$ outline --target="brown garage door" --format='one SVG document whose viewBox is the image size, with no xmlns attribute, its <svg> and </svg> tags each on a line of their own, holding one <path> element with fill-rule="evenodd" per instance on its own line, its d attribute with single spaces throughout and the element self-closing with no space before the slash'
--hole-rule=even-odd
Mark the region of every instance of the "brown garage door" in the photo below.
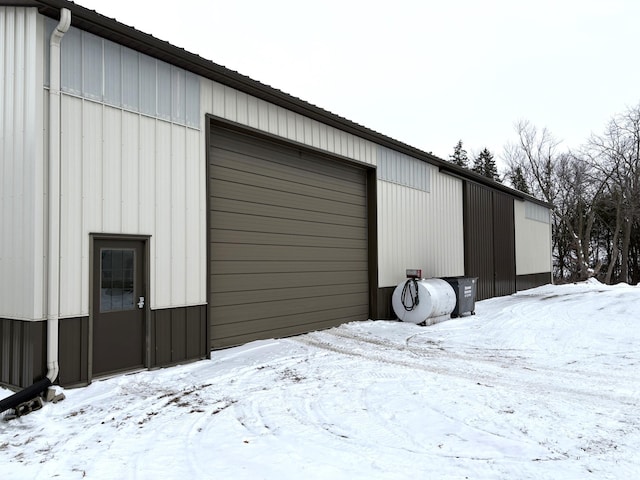
<svg viewBox="0 0 640 480">
<path fill-rule="evenodd" d="M 211 129 L 209 164 L 209 215 L 210 265 L 209 300 L 212 349 L 235 345 L 258 339 L 286 336 L 368 318 L 367 208 L 365 170 L 303 150 L 216 126 Z"/>
</svg>

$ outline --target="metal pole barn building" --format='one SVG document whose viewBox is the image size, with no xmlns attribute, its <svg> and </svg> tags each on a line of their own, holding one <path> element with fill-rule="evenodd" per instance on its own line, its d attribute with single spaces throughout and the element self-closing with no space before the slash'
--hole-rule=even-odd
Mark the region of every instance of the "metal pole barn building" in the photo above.
<svg viewBox="0 0 640 480">
<path fill-rule="evenodd" d="M 425 277 L 478 276 L 478 300 L 551 282 L 551 234 L 549 205 L 338 116 L 73 3 L 60 0 L 0 2 L 0 383 L 17 389 L 45 377 L 64 386 L 85 385 L 100 376 L 206 358 L 211 350 L 254 340 L 292 335 L 359 320 L 395 318 L 390 305 L 391 293 L 408 268 L 421 268 Z"/>
</svg>

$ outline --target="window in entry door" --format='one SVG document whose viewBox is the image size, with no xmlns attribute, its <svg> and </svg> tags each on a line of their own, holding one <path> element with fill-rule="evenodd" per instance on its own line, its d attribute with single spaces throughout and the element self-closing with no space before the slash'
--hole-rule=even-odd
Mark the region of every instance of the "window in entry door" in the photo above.
<svg viewBox="0 0 640 480">
<path fill-rule="evenodd" d="M 130 310 L 135 308 L 135 249 L 101 249 L 101 259 L 100 312 L 108 312 Z"/>
</svg>

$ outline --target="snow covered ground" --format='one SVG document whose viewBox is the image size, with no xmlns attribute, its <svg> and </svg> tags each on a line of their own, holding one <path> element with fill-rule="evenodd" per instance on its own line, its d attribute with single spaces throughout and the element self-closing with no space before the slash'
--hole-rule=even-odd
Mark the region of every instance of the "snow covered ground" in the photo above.
<svg viewBox="0 0 640 480">
<path fill-rule="evenodd" d="M 476 316 L 452 320 L 429 327 L 387 321 L 361 322 L 287 339 L 262 341 L 213 353 L 212 360 L 98 381 L 86 388 L 65 390 L 67 399 L 21 418 L 0 422 L 0 471 L 6 479 L 60 478 L 129 479 L 461 479 L 628 479 L 640 477 L 640 287 L 605 286 L 594 281 L 574 285 L 548 286 L 478 303 Z M 0 389 L 0 399 L 11 393 Z"/>
</svg>

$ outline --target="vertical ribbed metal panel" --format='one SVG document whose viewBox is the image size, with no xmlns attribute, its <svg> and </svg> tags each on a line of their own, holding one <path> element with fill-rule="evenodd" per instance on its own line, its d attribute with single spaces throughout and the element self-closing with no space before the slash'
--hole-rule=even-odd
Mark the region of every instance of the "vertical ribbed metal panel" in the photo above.
<svg viewBox="0 0 640 480">
<path fill-rule="evenodd" d="M 431 183 L 431 192 L 426 192 L 389 182 L 378 180 L 378 223 L 379 287 L 393 287 L 405 278 L 405 268 L 421 268 L 426 277 L 463 275 L 464 271 L 463 212 L 462 205 L 462 183 L 459 179 L 441 174 L 433 166 L 428 166 Z"/>
<path fill-rule="evenodd" d="M 258 98 L 251 96 L 247 96 L 247 125 L 251 127 L 256 129 L 260 129 L 260 120 L 258 104 Z"/>
<path fill-rule="evenodd" d="M 140 136 L 139 141 L 140 146 L 139 157 L 139 207 L 140 211 L 139 220 L 139 232 L 144 235 L 154 231 L 149 242 L 149 271 L 151 282 L 149 290 L 152 297 L 151 302 L 152 306 L 158 304 L 158 300 L 153 289 L 157 283 L 156 250 L 157 229 L 156 224 L 157 193 L 156 176 L 157 167 L 156 162 L 156 152 L 159 140 L 157 136 L 156 128 L 157 120 L 141 115 L 139 129 Z"/>
<path fill-rule="evenodd" d="M 277 129 L 276 134 L 281 137 L 285 138 L 289 138 L 288 133 L 289 133 L 288 129 L 287 116 L 287 110 L 276 106 Z M 226 94 L 230 96 L 229 92 Z"/>
<path fill-rule="evenodd" d="M 170 221 L 171 225 L 171 274 L 169 278 L 171 286 L 171 305 L 180 305 L 185 303 L 186 295 L 186 244 L 185 240 L 188 233 L 186 229 L 186 192 L 189 187 L 186 183 L 186 133 L 184 128 L 173 124 L 171 130 L 171 188 L 169 193 L 171 200 Z"/>
<path fill-rule="evenodd" d="M 206 275 L 206 262 L 201 260 L 207 256 L 204 247 L 206 234 L 205 225 L 206 219 L 201 218 L 200 208 L 201 204 L 200 199 L 205 197 L 205 191 L 206 171 L 205 166 L 200 160 L 200 132 L 192 130 L 186 130 L 184 177 L 186 189 L 185 206 L 186 213 L 185 218 L 185 273 L 186 303 L 191 304 L 199 302 L 203 293 L 201 289 L 202 284 L 199 280 L 202 275 Z"/>
<path fill-rule="evenodd" d="M 465 275 L 478 277 L 477 292 L 477 300 L 514 293 L 516 284 L 515 248 L 514 207 L 514 198 L 508 195 L 471 182 L 465 182 Z"/>
<path fill-rule="evenodd" d="M 155 367 L 173 364 L 192 359 L 205 358 L 209 349 L 208 342 L 205 338 L 206 326 L 206 306 L 191 306 L 181 308 L 157 310 L 153 311 L 151 316 L 152 330 L 152 343 L 151 366 Z"/>
<path fill-rule="evenodd" d="M 44 226 L 42 222 L 43 208 L 44 182 L 42 162 L 43 146 L 42 126 L 39 122 L 43 114 L 42 79 L 42 52 L 44 24 L 38 17 L 36 8 L 0 7 L 0 133 L 0 237 L 0 317 L 27 319 L 39 319 L 43 317 L 42 279 L 44 275 L 43 260 L 43 246 Z"/>
<path fill-rule="evenodd" d="M 553 282 L 552 271 L 546 271 L 548 272 L 535 273 L 537 274 L 517 275 L 516 278 L 516 287 L 517 291 L 529 289 L 548 284 Z"/>
<path fill-rule="evenodd" d="M 268 120 L 269 122 L 267 131 L 274 135 L 278 135 L 278 110 L 277 106 L 269 103 L 264 102 L 260 104 L 267 110 Z M 214 102 L 213 109 L 215 112 L 215 104 Z M 213 101 L 215 102 L 215 97 Z"/>
<path fill-rule="evenodd" d="M 477 300 L 494 297 L 494 277 L 495 273 L 493 216 L 492 190 L 471 182 L 465 182 L 464 211 L 465 245 L 465 275 L 478 277 L 477 292 Z"/>
<path fill-rule="evenodd" d="M 155 202 L 156 192 L 155 175 L 156 167 L 155 163 L 156 157 L 156 143 L 157 139 L 156 134 L 156 120 L 142 115 L 139 119 L 138 133 L 139 137 L 138 143 L 139 149 L 138 178 L 137 190 L 138 188 L 138 200 L 140 208 L 140 214 L 138 220 L 138 228 L 139 232 L 151 232 L 155 231 L 155 215 L 150 214 L 156 207 Z"/>
<path fill-rule="evenodd" d="M 2 133 L 0 137 L 0 215 L 0 246 L 2 253 L 0 257 L 0 293 L 0 316 L 13 317 L 19 315 L 23 309 L 19 297 L 9 289 L 10 284 L 16 281 L 23 288 L 28 281 L 25 275 L 18 272 L 18 261 L 23 254 L 16 240 L 17 233 L 13 230 L 18 227 L 15 216 L 16 192 L 19 197 L 22 193 L 15 190 L 22 184 L 22 172 L 18 169 L 23 156 L 24 140 L 20 138 L 22 134 L 19 130 L 20 124 L 16 125 L 16 116 L 21 115 L 21 109 L 14 108 L 15 102 L 24 97 L 26 79 L 20 75 L 19 61 L 24 57 L 22 53 L 26 47 L 25 40 L 19 31 L 23 23 L 24 11 L 4 7 L 0 9 L 0 36 L 3 46 L 0 50 L 0 93 L 2 101 L 0 105 L 0 126 Z"/>
<path fill-rule="evenodd" d="M 494 284 L 495 292 L 495 296 L 509 295 L 516 292 L 515 240 L 514 215 L 514 201 L 513 197 L 497 191 L 493 191 L 493 217 L 494 239 L 495 279 Z"/>
<path fill-rule="evenodd" d="M 61 139 L 61 161 L 60 210 L 62 214 L 60 221 L 60 278 L 65 279 L 60 285 L 60 300 L 61 312 L 68 313 L 71 305 L 77 304 L 81 297 L 82 289 L 82 273 L 81 269 L 82 233 L 80 227 L 83 219 L 82 208 L 82 182 L 83 178 L 82 149 L 82 135 L 63 135 Z M 61 131 L 66 132 L 82 132 L 83 126 L 83 102 L 80 98 L 66 96 L 61 105 Z"/>
<path fill-rule="evenodd" d="M 120 231 L 124 233 L 136 234 L 140 233 L 139 224 L 139 217 L 140 213 L 139 208 L 139 186 L 140 182 L 139 175 L 139 153 L 140 147 L 139 142 L 140 134 L 139 129 L 140 119 L 140 115 L 129 112 L 122 112 L 121 157 L 121 194 L 120 211 L 121 224 Z"/>
<path fill-rule="evenodd" d="M 236 105 L 237 119 L 238 123 L 242 123 L 243 124 L 248 125 L 249 114 L 248 113 L 248 100 L 249 96 L 242 92 L 237 92 L 236 97 Z"/>
<path fill-rule="evenodd" d="M 27 387 L 46 373 L 46 350 L 46 322 L 40 321 L 29 321 L 13 320 L 0 318 L 0 384 L 8 385 L 19 388 Z"/>
<path fill-rule="evenodd" d="M 226 86 L 222 86 L 223 94 L 224 117 L 232 121 L 237 121 L 237 91 L 234 89 Z"/>
<path fill-rule="evenodd" d="M 201 96 L 201 101 L 210 100 L 211 103 L 204 103 L 201 110 L 204 114 L 208 113 L 225 118 L 225 87 L 212 81 L 203 79 L 202 82 L 204 92 Z M 269 131 L 271 131 L 271 124 L 272 120 L 270 117 L 270 127 Z M 204 93 L 209 92 L 211 93 Z"/>
<path fill-rule="evenodd" d="M 429 219 L 425 229 L 425 234 L 428 239 L 427 247 L 429 254 L 428 262 L 435 266 L 432 276 L 455 276 L 464 274 L 464 234 L 463 211 L 463 183 L 460 179 L 439 173 L 436 167 L 430 166 L 431 192 L 432 197 L 426 213 Z M 427 272 L 431 271 L 427 264 Z"/>
<path fill-rule="evenodd" d="M 59 382 L 61 386 L 80 385 L 86 385 L 89 379 L 88 362 L 89 357 L 88 353 L 89 339 L 88 331 L 89 329 L 89 317 L 81 317 L 77 318 L 69 318 L 61 320 L 59 324 L 59 355 L 60 373 Z"/>
<path fill-rule="evenodd" d="M 103 111 L 103 139 L 102 190 L 103 194 L 102 209 L 102 217 L 103 221 L 101 232 L 120 232 L 122 225 L 121 216 L 122 186 L 121 182 L 122 176 L 122 110 L 105 107 Z M 78 135 L 79 131 L 66 132 L 70 135 Z M 73 101 L 66 96 L 62 102 Z"/>
<path fill-rule="evenodd" d="M 304 139 L 303 143 L 307 145 L 314 145 L 314 137 L 315 137 L 314 133 L 318 130 L 313 128 L 313 122 L 309 119 L 304 117 L 300 117 L 302 121 L 302 126 L 304 133 Z"/>
<path fill-rule="evenodd" d="M 25 105 L 25 113 L 29 116 L 33 114 L 33 120 L 29 119 L 25 121 L 25 137 L 28 143 L 24 166 L 26 175 L 24 183 L 32 193 L 24 198 L 25 211 L 32 211 L 32 219 L 23 221 L 23 225 L 29 225 L 23 233 L 21 243 L 26 244 L 33 242 L 32 258 L 25 258 L 23 265 L 25 270 L 33 274 L 32 291 L 28 293 L 26 303 L 33 312 L 30 318 L 39 319 L 44 318 L 46 313 L 45 282 L 46 273 L 44 260 L 45 256 L 45 231 L 46 225 L 43 220 L 46 214 L 44 198 L 46 178 L 43 159 L 48 155 L 47 130 L 41 119 L 49 118 L 48 94 L 42 89 L 44 74 L 44 52 L 38 45 L 42 45 L 45 31 L 44 24 L 41 17 L 36 17 L 36 52 L 37 59 L 34 66 L 29 61 L 25 67 L 25 74 L 28 83 L 32 82 L 34 94 L 27 97 Z M 36 160 L 32 163 L 26 160 L 31 157 Z"/>
<path fill-rule="evenodd" d="M 171 125 L 165 122 L 156 121 L 156 128 L 155 186 L 156 194 L 154 213 L 156 226 L 155 233 L 152 237 L 152 249 L 155 249 L 155 254 L 152 258 L 156 272 L 152 278 L 152 287 L 155 287 L 155 293 L 152 300 L 156 305 L 163 305 L 171 301 L 171 225 L 170 221 L 171 205 Z"/>
<path fill-rule="evenodd" d="M 361 162 L 375 165 L 377 156 L 377 146 L 370 142 L 285 109 L 248 95 L 234 89 L 206 79 L 201 79 L 201 112 L 207 113 L 279 136 L 294 142 L 321 149 L 351 159 Z"/>
<path fill-rule="evenodd" d="M 83 232 L 78 232 L 82 239 L 82 276 L 81 285 L 82 291 L 80 312 L 89 312 L 89 243 L 84 237 L 84 232 L 103 232 L 103 211 L 102 207 L 103 191 L 102 173 L 103 163 L 103 125 L 104 109 L 102 105 L 92 102 L 84 102 L 83 106 L 82 141 L 82 200 L 83 204 L 82 213 L 82 224 L 84 228 Z M 73 303 L 68 308 L 69 312 L 74 309 Z"/>
<path fill-rule="evenodd" d="M 552 246 L 551 237 L 551 227 L 550 222 L 541 221 L 548 217 L 549 213 L 548 209 L 525 201 L 516 201 L 514 207 L 516 263 L 516 275 L 526 275 L 551 271 Z M 533 214 L 527 215 L 527 207 Z"/>
</svg>

